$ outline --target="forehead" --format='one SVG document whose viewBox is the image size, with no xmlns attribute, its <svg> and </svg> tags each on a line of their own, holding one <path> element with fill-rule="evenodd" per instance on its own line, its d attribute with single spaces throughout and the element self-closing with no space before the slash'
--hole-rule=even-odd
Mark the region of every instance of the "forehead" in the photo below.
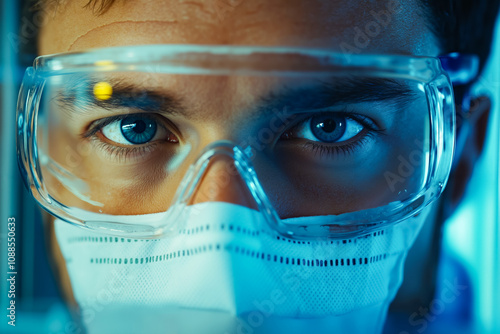
<svg viewBox="0 0 500 334">
<path fill-rule="evenodd" d="M 409 54 L 435 56 L 439 53 L 434 37 L 428 29 L 418 0 L 385 0 L 381 1 L 367 0 L 354 1 L 334 0 L 197 0 L 186 1 L 178 0 L 158 1 L 145 0 L 117 1 L 104 15 L 96 15 L 84 7 L 88 0 L 69 0 L 60 5 L 55 11 L 47 10 L 47 21 L 40 29 L 39 54 L 46 54 L 82 50 L 99 47 L 148 44 L 207 44 L 320 47 L 342 52 L 359 53 Z"/>
</svg>

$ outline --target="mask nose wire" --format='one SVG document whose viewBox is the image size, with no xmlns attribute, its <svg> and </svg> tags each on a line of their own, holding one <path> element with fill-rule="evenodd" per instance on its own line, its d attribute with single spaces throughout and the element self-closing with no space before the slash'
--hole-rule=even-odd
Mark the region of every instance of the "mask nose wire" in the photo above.
<svg viewBox="0 0 500 334">
<path fill-rule="evenodd" d="M 269 200 L 257 178 L 255 170 L 251 162 L 251 151 L 250 147 L 244 150 L 230 141 L 221 140 L 212 143 L 205 148 L 198 158 L 190 167 L 181 182 L 173 200 L 174 214 L 171 221 L 179 221 L 183 211 L 193 205 L 209 202 L 224 202 L 242 206 L 261 212 L 270 227 L 275 227 L 279 225 L 280 219 Z"/>
</svg>

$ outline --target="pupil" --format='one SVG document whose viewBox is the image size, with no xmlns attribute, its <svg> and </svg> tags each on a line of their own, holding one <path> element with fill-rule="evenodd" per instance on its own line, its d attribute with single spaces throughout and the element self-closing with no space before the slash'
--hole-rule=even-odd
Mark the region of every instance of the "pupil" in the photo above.
<svg viewBox="0 0 500 334">
<path fill-rule="evenodd" d="M 311 119 L 311 130 L 314 136 L 320 141 L 324 142 L 331 143 L 335 142 L 343 136 L 346 130 L 346 124 L 345 117 L 341 116 L 319 115 Z"/>
<path fill-rule="evenodd" d="M 145 131 L 146 129 L 146 125 L 144 121 L 140 120 L 139 120 L 137 121 L 136 121 L 134 126 L 133 129 L 134 132 L 139 134 Z"/>
<path fill-rule="evenodd" d="M 322 128 L 322 130 L 328 133 L 330 133 L 334 131 L 336 129 L 337 125 L 335 121 L 331 119 L 328 119 L 318 125 Z"/>
</svg>

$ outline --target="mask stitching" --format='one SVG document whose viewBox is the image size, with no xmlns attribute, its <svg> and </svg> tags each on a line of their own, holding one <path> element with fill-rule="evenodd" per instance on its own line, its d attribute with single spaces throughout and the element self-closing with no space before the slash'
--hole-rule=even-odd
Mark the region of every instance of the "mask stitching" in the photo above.
<svg viewBox="0 0 500 334">
<path fill-rule="evenodd" d="M 196 255 L 207 252 L 214 251 L 223 251 L 238 254 L 265 261 L 291 265 L 317 267 L 328 267 L 328 263 L 332 267 L 352 266 L 367 265 L 385 260 L 389 257 L 401 255 L 404 251 L 392 253 L 383 253 L 369 257 L 362 257 L 323 259 L 309 259 L 284 256 L 263 252 L 258 252 L 239 246 L 234 246 L 230 244 L 223 246 L 220 244 L 213 244 L 200 246 L 196 248 L 180 250 L 160 255 L 138 258 L 91 258 L 89 263 L 96 264 L 142 264 L 162 262 Z"/>
</svg>

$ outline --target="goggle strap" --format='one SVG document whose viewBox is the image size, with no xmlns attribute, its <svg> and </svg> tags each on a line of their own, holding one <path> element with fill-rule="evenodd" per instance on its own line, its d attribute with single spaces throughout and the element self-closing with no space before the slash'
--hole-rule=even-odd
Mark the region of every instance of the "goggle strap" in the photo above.
<svg viewBox="0 0 500 334">
<path fill-rule="evenodd" d="M 471 83 L 477 76 L 479 72 L 479 58 L 477 55 L 469 54 L 462 54 L 455 52 L 445 55 L 439 56 L 440 61 L 443 68 L 448 74 L 450 78 L 453 85 L 466 85 Z"/>
</svg>

